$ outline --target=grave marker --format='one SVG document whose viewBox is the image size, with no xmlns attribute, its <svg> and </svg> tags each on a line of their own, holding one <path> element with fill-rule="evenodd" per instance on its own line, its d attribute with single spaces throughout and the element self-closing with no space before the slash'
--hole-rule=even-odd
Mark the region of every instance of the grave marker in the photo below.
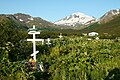
<svg viewBox="0 0 120 80">
<path fill-rule="evenodd" d="M 42 41 L 42 45 L 44 42 L 44 40 L 42 39 L 36 39 L 35 35 L 38 34 L 40 34 L 40 32 L 35 31 L 35 25 L 33 25 L 33 27 L 32 31 L 29 31 L 28 34 L 33 35 L 33 39 L 27 39 L 27 41 L 32 41 L 33 45 L 33 54 L 30 55 L 33 56 L 33 57 L 36 62 L 36 54 L 40 52 L 38 51 L 36 51 L 36 41 Z"/>
</svg>

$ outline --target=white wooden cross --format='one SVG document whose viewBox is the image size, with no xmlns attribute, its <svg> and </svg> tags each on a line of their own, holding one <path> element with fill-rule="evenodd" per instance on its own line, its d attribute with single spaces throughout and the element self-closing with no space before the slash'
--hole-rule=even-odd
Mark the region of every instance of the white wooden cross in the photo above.
<svg viewBox="0 0 120 80">
<path fill-rule="evenodd" d="M 36 51 L 36 41 L 42 41 L 42 45 L 44 41 L 43 39 L 36 39 L 35 35 L 38 34 L 39 34 L 41 33 L 34 30 L 35 29 L 35 25 L 33 25 L 33 30 L 28 32 L 28 34 L 32 34 L 33 35 L 33 39 L 27 39 L 27 41 L 32 41 L 33 45 L 33 54 L 30 55 L 33 56 L 33 57 L 36 62 L 36 54 L 40 52 L 38 51 Z"/>
<path fill-rule="evenodd" d="M 61 39 L 63 37 L 62 34 L 61 32 L 59 38 Z"/>
<path fill-rule="evenodd" d="M 51 43 L 50 44 L 50 39 L 48 37 L 46 45 L 47 43 L 48 46 L 49 48 L 49 46 Z"/>
</svg>

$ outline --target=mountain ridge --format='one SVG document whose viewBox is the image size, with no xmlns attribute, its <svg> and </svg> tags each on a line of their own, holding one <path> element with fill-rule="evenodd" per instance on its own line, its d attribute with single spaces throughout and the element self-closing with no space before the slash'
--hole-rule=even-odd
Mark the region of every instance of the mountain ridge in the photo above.
<svg viewBox="0 0 120 80">
<path fill-rule="evenodd" d="M 120 13 L 120 9 L 113 9 L 115 10 L 111 10 L 107 12 L 101 17 L 99 18 L 99 22 L 102 23 L 106 23 L 113 19 L 114 19 L 114 17 L 119 15 Z"/>
<path fill-rule="evenodd" d="M 54 24 L 43 19 L 39 17 L 33 17 L 29 15 L 20 13 L 16 13 L 18 14 L 14 14 L 17 19 L 22 22 L 23 22 L 29 26 L 36 25 L 36 26 L 41 28 L 42 27 L 46 28 L 49 27 L 54 26 Z"/>
<path fill-rule="evenodd" d="M 90 24 L 90 20 L 92 24 L 92 21 L 96 21 L 96 19 L 94 17 L 86 15 L 85 14 L 80 12 L 75 12 L 77 13 L 72 13 L 72 14 L 63 18 L 59 20 L 54 22 L 54 24 L 58 25 L 69 26 L 73 26 L 82 25 L 86 25 Z"/>
<path fill-rule="evenodd" d="M 107 12 L 101 17 L 99 19 L 96 23 L 92 24 L 85 28 L 80 31 L 86 33 L 92 32 L 92 31 L 101 33 L 114 34 L 119 34 L 120 30 L 120 9 L 114 9 L 116 10 L 111 10 Z"/>
<path fill-rule="evenodd" d="M 55 30 L 59 29 L 60 30 L 67 29 L 80 30 L 84 32 L 84 31 L 88 31 L 89 32 L 93 30 L 96 31 L 94 30 L 98 31 L 98 29 L 96 29 L 100 26 L 98 25 L 104 25 L 104 27 L 102 27 L 99 28 L 101 32 L 103 32 L 101 28 L 105 29 L 103 28 L 105 28 L 106 31 L 109 31 L 106 29 L 110 28 L 114 29 L 112 30 L 116 30 L 115 27 L 107 27 L 113 25 L 118 24 L 120 20 L 119 21 L 120 9 L 116 9 L 118 10 L 111 10 L 107 12 L 101 17 L 97 20 L 95 18 L 91 16 L 90 20 L 91 18 L 92 20 L 84 22 L 82 23 L 85 23 L 90 25 L 86 25 L 84 24 L 84 26 L 81 22 L 81 24 L 78 24 L 77 22 L 74 24 L 78 26 L 67 26 L 65 25 L 61 26 L 54 24 L 39 17 L 33 17 L 27 14 L 20 13 L 12 14 L 0 14 L 0 19 L 3 15 L 5 19 L 6 18 L 7 18 L 14 21 L 17 26 L 18 24 L 18 28 L 20 26 L 22 26 L 22 29 L 24 25 L 25 29 L 27 29 L 33 26 L 34 25 L 36 25 L 36 28 L 44 30 Z M 78 13 L 74 13 L 70 16 L 64 18 L 66 19 L 64 20 L 69 19 L 67 20 L 77 18 L 76 21 L 79 21 L 80 15 L 83 16 L 86 14 L 80 13 L 76 12 Z M 117 26 L 119 27 L 119 25 L 116 25 L 117 28 Z M 118 29 L 117 31 L 119 31 L 119 28 Z M 116 18 L 117 20 L 117 21 L 115 20 Z M 112 24 L 109 23 L 111 22 Z M 84 21 L 84 19 L 82 20 Z M 93 19 L 93 23 L 92 21 Z M 110 30 L 112 29 L 108 29 Z M 114 32 L 116 31 L 112 31 Z M 73 21 L 74 23 L 74 20 Z"/>
</svg>

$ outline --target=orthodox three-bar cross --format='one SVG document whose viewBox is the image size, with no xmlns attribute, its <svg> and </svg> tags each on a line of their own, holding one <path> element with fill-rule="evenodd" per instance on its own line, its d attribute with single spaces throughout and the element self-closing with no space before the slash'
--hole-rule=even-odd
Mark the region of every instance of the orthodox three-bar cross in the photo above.
<svg viewBox="0 0 120 80">
<path fill-rule="evenodd" d="M 40 34 L 40 32 L 35 31 L 35 25 L 33 25 L 33 30 L 28 32 L 28 34 L 32 34 L 33 35 L 33 39 L 27 39 L 27 41 L 32 41 L 33 45 L 33 54 L 30 55 L 33 56 L 33 57 L 36 62 L 36 54 L 40 52 L 38 51 L 36 51 L 36 41 L 42 41 L 42 45 L 44 41 L 43 39 L 36 39 L 35 35 L 38 34 Z"/>
</svg>

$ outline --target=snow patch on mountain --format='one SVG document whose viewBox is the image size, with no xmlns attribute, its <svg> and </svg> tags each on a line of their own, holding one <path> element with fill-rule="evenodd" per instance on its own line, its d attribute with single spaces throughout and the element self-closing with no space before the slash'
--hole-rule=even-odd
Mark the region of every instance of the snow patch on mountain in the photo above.
<svg viewBox="0 0 120 80">
<path fill-rule="evenodd" d="M 31 16 L 30 18 L 27 19 L 30 20 L 32 20 L 30 21 L 34 20 Z"/>
<path fill-rule="evenodd" d="M 23 22 L 25 20 L 19 19 L 19 21 Z"/>
<path fill-rule="evenodd" d="M 76 24 L 83 25 L 87 25 L 91 23 L 96 21 L 96 19 L 94 17 L 83 14 L 84 13 L 76 12 L 78 13 L 73 13 L 73 14 L 62 19 L 58 21 L 54 22 L 54 24 L 61 25 L 74 26 L 78 25 Z"/>
</svg>

